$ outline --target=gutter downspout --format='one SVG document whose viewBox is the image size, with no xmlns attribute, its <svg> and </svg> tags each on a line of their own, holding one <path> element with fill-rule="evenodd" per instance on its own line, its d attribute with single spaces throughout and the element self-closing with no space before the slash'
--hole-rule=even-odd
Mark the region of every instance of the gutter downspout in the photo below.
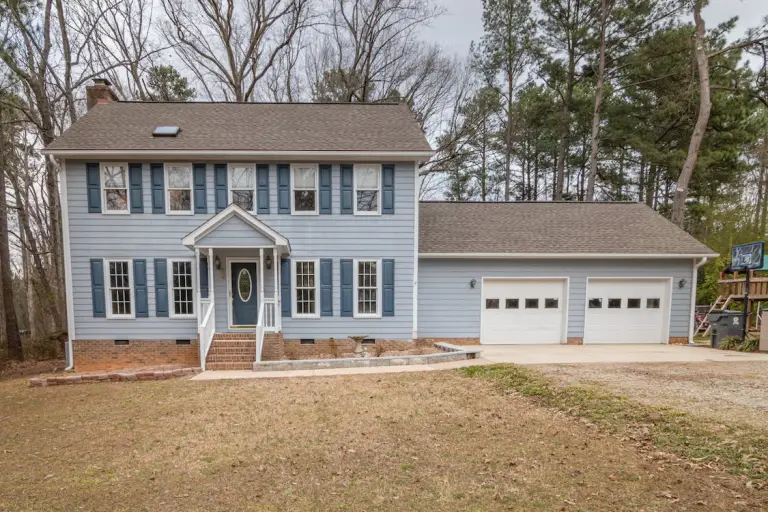
<svg viewBox="0 0 768 512">
<path fill-rule="evenodd" d="M 689 338 L 688 343 L 693 345 L 696 301 L 696 296 L 698 281 L 698 269 L 707 262 L 709 258 L 704 256 L 697 264 L 695 258 L 693 261 L 693 270 L 691 294 L 691 311 L 689 321 Z"/>
</svg>

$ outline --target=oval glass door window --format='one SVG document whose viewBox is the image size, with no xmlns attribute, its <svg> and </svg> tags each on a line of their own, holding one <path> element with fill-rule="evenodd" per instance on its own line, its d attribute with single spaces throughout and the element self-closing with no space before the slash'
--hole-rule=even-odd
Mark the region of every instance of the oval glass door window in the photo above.
<svg viewBox="0 0 768 512">
<path fill-rule="evenodd" d="M 238 291 L 239 297 L 242 302 L 248 302 L 251 296 L 252 290 L 252 281 L 250 272 L 246 269 L 241 269 L 238 276 Z"/>
</svg>

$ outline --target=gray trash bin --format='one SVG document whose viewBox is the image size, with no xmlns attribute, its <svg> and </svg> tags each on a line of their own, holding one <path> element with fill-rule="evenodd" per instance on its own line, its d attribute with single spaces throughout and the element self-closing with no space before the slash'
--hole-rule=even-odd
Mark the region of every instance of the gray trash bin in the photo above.
<svg viewBox="0 0 768 512">
<path fill-rule="evenodd" d="M 723 310 L 721 311 L 713 311 L 708 316 L 710 323 L 712 327 L 711 332 L 711 346 L 718 349 L 723 338 L 730 336 L 741 336 L 743 321 L 743 311 Z"/>
</svg>

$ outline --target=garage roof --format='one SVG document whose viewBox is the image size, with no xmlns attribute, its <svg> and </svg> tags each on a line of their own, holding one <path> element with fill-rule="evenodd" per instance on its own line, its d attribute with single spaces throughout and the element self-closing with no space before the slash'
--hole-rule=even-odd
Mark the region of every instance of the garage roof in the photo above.
<svg viewBox="0 0 768 512">
<path fill-rule="evenodd" d="M 436 257 L 505 256 L 550 255 L 555 257 L 600 255 L 621 256 L 716 256 L 717 254 L 661 215 L 642 203 L 627 202 L 449 202 L 421 202 L 419 216 L 419 251 L 421 255 Z"/>
</svg>

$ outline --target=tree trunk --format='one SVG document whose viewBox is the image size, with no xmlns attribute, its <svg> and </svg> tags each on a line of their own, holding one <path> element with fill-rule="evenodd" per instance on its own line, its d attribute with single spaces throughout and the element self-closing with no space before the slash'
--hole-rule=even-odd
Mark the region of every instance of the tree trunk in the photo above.
<svg viewBox="0 0 768 512">
<path fill-rule="evenodd" d="M 598 143 L 600 123 L 602 98 L 603 94 L 605 67 L 605 32 L 608 10 L 608 0 L 601 0 L 600 42 L 599 49 L 599 62 L 597 80 L 595 94 L 595 102 L 592 123 L 590 156 L 589 159 L 589 172 L 586 197 L 587 201 L 594 200 L 595 183 L 597 170 L 597 163 Z"/>
<path fill-rule="evenodd" d="M 645 182 L 645 161 L 641 159 L 640 164 L 639 174 L 638 181 L 638 200 L 641 204 L 644 202 Z"/>
<path fill-rule="evenodd" d="M 512 114 L 513 110 L 512 105 L 512 84 L 508 83 L 508 95 L 507 117 L 505 159 L 505 201 L 510 201 L 511 162 L 511 154 L 512 150 L 511 146 L 512 140 Z"/>
<path fill-rule="evenodd" d="M 699 77 L 700 91 L 700 102 L 698 116 L 690 142 L 687 157 L 679 177 L 675 191 L 671 218 L 672 222 L 682 227 L 684 219 L 686 199 L 689 185 L 696 163 L 701 143 L 707 127 L 711 109 L 708 57 L 705 46 L 705 24 L 701 16 L 702 2 L 698 0 L 694 7 L 695 30 L 694 45 Z"/>
<path fill-rule="evenodd" d="M 0 277 L 2 281 L 2 296 L 5 332 L 7 337 L 8 357 L 13 360 L 24 361 L 24 356 L 15 307 L 13 277 L 11 269 L 7 210 L 6 185 L 6 132 L 3 117 L 0 113 Z"/>
<path fill-rule="evenodd" d="M 649 168 L 647 179 L 646 188 L 646 195 L 645 199 L 646 203 L 649 207 L 654 208 L 655 206 L 654 204 L 656 192 L 656 184 L 658 171 L 657 170 L 657 165 L 652 163 Z"/>
</svg>

